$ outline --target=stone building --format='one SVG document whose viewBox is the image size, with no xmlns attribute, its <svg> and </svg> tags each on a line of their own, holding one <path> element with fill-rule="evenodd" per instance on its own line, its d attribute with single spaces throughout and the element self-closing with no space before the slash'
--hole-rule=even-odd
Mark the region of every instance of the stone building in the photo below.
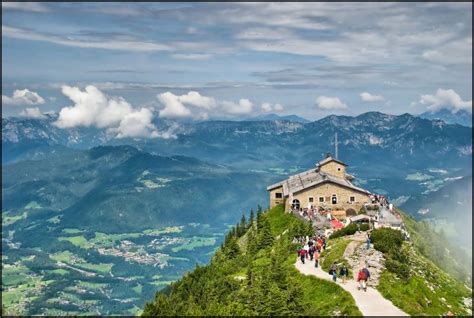
<svg viewBox="0 0 474 318">
<path fill-rule="evenodd" d="M 293 208 L 298 210 L 312 207 L 335 210 L 344 210 L 353 209 L 357 211 L 366 203 L 369 202 L 369 192 L 352 184 L 354 177 L 346 172 L 346 164 L 328 155 L 325 159 L 316 164 L 316 167 L 298 174 L 291 176 L 287 179 L 267 187 L 270 198 L 270 208 L 280 204 L 285 204 L 285 211 L 290 212 Z"/>
</svg>

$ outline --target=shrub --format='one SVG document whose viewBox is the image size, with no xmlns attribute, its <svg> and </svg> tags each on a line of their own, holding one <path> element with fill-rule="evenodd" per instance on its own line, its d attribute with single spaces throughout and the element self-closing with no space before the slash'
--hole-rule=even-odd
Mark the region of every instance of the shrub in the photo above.
<svg viewBox="0 0 474 318">
<path fill-rule="evenodd" d="M 357 214 L 357 213 L 354 209 L 350 208 L 346 210 L 346 215 L 347 217 L 352 216 L 358 215 Z"/>
<path fill-rule="evenodd" d="M 367 223 L 363 223 L 358 226 L 358 224 L 356 223 L 352 223 L 347 226 L 341 229 L 336 231 L 332 234 L 330 236 L 331 239 L 340 237 L 348 235 L 352 235 L 358 231 L 358 229 L 361 231 L 366 231 L 369 229 L 369 225 Z"/>
<path fill-rule="evenodd" d="M 404 240 L 403 235 L 399 230 L 388 228 L 380 228 L 372 231 L 371 238 L 374 244 L 374 248 L 384 253 L 386 253 L 393 249 L 394 250 L 399 250 L 401 247 Z"/>
</svg>

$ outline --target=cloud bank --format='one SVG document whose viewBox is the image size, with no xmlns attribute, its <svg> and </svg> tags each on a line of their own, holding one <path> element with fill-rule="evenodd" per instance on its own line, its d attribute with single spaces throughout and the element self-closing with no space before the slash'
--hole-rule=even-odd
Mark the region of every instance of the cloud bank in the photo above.
<svg viewBox="0 0 474 318">
<path fill-rule="evenodd" d="M 274 111 L 275 112 L 279 112 L 283 110 L 283 106 L 281 104 L 277 103 L 273 105 L 271 103 L 265 102 L 266 103 L 262 103 L 261 108 L 262 111 L 267 113 L 270 112 Z"/>
<path fill-rule="evenodd" d="M 159 116 L 163 118 L 169 118 L 176 119 L 183 118 L 204 119 L 208 119 L 211 111 L 213 116 L 235 116 L 249 114 L 253 109 L 253 104 L 250 100 L 243 98 L 236 102 L 223 100 L 219 101 L 212 97 L 203 96 L 198 92 L 194 91 L 190 91 L 186 94 L 182 95 L 176 95 L 170 92 L 162 93 L 156 96 L 160 102 L 164 107 L 159 112 Z"/>
<path fill-rule="evenodd" d="M 373 95 L 367 92 L 364 92 L 360 94 L 360 96 L 361 100 L 365 102 L 382 102 L 385 100 L 383 96 L 381 95 Z"/>
<path fill-rule="evenodd" d="M 154 124 L 152 123 L 153 115 L 152 111 L 146 108 L 133 108 L 127 101 L 120 97 L 111 97 L 107 96 L 94 86 L 88 85 L 83 92 L 77 87 L 72 87 L 66 85 L 62 87 L 62 93 L 70 99 L 75 105 L 64 107 L 60 110 L 58 119 L 54 124 L 60 128 L 71 128 L 80 126 L 89 127 L 106 128 L 110 132 L 115 134 L 117 138 L 124 138 L 128 137 L 135 138 L 152 138 L 161 137 Z"/>
<path fill-rule="evenodd" d="M 341 110 L 348 109 L 347 105 L 341 101 L 338 97 L 319 96 L 316 100 L 315 102 L 318 108 L 322 110 Z"/>
<path fill-rule="evenodd" d="M 472 100 L 467 101 L 463 101 L 459 94 L 452 89 L 438 89 L 434 95 L 422 95 L 419 102 L 424 105 L 427 105 L 427 110 L 433 112 L 444 108 L 449 110 L 453 113 L 456 113 L 461 110 L 464 110 L 472 113 Z"/>
<path fill-rule="evenodd" d="M 33 107 L 35 108 L 27 108 L 21 111 L 19 114 L 22 117 L 36 119 L 43 119 L 47 117 L 40 111 L 38 107 Z"/>
<path fill-rule="evenodd" d="M 26 89 L 20 90 L 15 90 L 13 93 L 12 97 L 6 96 L 7 95 L 2 95 L 2 105 L 33 105 L 44 104 L 45 100 L 37 93 L 29 90 L 25 88 Z"/>
</svg>

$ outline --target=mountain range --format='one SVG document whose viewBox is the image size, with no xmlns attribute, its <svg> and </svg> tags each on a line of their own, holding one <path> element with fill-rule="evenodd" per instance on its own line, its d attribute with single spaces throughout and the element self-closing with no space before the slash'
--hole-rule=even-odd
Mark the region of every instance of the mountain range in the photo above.
<svg viewBox="0 0 474 318">
<path fill-rule="evenodd" d="M 429 112 L 425 112 L 419 115 L 421 118 L 430 119 L 439 119 L 444 121 L 449 124 L 458 124 L 470 127 L 472 127 L 472 113 L 464 110 L 460 110 L 456 112 L 452 112 L 451 110 L 445 109 L 441 109 L 441 110 Z"/>
<path fill-rule="evenodd" d="M 347 163 L 349 172 L 357 177 L 354 183 L 371 191 L 384 194 L 418 218 L 423 218 L 416 203 L 436 198 L 436 193 L 456 179 L 472 175 L 472 128 L 437 120 L 429 120 L 406 114 L 395 116 L 373 111 L 357 116 L 329 116 L 317 121 L 304 123 L 286 118 L 232 121 L 181 122 L 157 119 L 154 124 L 170 138 L 140 139 L 116 139 L 106 131 L 91 127 L 61 129 L 55 126 L 56 115 L 52 114 L 43 119 L 2 118 L 2 248 L 11 273 L 3 277 L 9 289 L 1 295 L 11 300 L 19 293 L 29 299 L 28 310 L 24 310 L 27 303 L 8 303 L 21 313 L 38 314 L 71 314 L 88 312 L 92 314 L 133 314 L 152 296 L 155 290 L 178 278 L 197 263 L 206 263 L 221 241 L 228 225 L 236 222 L 243 213 L 258 204 L 266 208 L 268 202 L 266 186 L 297 172 L 308 169 L 334 149 L 334 134 L 338 134 L 338 158 Z M 462 218 L 472 211 L 460 210 L 455 216 Z M 438 220 L 443 212 L 430 212 Z M 458 200 L 453 195 L 445 201 Z M 47 297 L 58 300 L 46 302 Z M 69 299 L 67 305 L 60 299 Z"/>
</svg>

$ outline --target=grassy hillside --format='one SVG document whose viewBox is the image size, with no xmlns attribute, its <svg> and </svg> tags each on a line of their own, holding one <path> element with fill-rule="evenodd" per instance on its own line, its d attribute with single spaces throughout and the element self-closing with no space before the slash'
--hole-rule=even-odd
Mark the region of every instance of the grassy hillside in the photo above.
<svg viewBox="0 0 474 318">
<path fill-rule="evenodd" d="M 435 231 L 429 223 L 425 221 L 416 222 L 414 218 L 399 210 L 403 218 L 408 231 L 410 233 L 414 248 L 422 255 L 427 258 L 439 267 L 460 281 L 472 286 L 472 258 L 467 255 L 459 246 L 455 239 L 448 239 L 442 231 Z"/>
<path fill-rule="evenodd" d="M 221 247 L 207 266 L 197 268 L 172 285 L 165 291 L 157 293 L 154 301 L 146 304 L 143 316 L 168 315 L 351 315 L 361 315 L 350 295 L 342 289 L 332 283 L 298 273 L 294 267 L 296 256 L 296 247 L 291 241 L 295 235 L 309 234 L 311 230 L 305 223 L 284 212 L 281 205 L 265 213 L 258 212 L 256 220 L 242 221 L 230 231 Z"/>
<path fill-rule="evenodd" d="M 385 228 L 372 231 L 372 237 L 375 249 L 384 253 L 386 269 L 382 273 L 378 287 L 383 296 L 392 301 L 395 305 L 411 315 L 420 316 L 420 315 L 437 316 L 445 314 L 450 311 L 455 315 L 470 315 L 472 310 L 472 291 L 461 282 L 453 278 L 420 253 L 415 241 L 404 241 L 401 231 Z M 412 227 L 411 232 L 417 241 L 417 236 L 423 233 L 414 232 Z M 410 227 L 417 226 L 414 222 Z"/>
</svg>

